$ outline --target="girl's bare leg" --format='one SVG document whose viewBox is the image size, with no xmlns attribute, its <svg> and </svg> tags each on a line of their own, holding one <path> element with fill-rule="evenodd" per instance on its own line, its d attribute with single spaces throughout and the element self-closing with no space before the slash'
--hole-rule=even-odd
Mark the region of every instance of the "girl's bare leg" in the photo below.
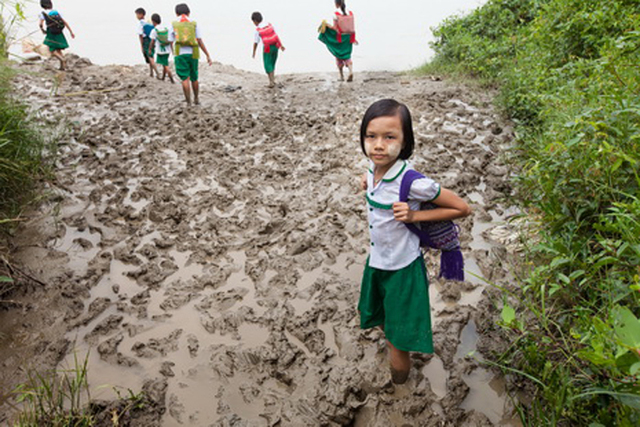
<svg viewBox="0 0 640 427">
<path fill-rule="evenodd" d="M 350 63 L 347 65 L 349 70 L 349 75 L 347 79 L 347 82 L 352 82 L 353 80 L 353 65 L 354 64 Z"/>
<path fill-rule="evenodd" d="M 397 349 L 389 342 L 387 342 L 390 350 L 390 359 L 392 379 L 393 383 L 398 384 L 404 384 L 407 380 L 409 375 L 411 364 L 410 356 L 409 352 Z"/>
</svg>

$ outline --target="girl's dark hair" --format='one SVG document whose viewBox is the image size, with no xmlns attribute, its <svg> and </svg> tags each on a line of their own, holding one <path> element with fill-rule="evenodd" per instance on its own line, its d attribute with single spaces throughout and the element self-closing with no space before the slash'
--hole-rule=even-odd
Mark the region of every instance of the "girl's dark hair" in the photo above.
<svg viewBox="0 0 640 427">
<path fill-rule="evenodd" d="M 176 4 L 175 11 L 176 15 L 186 15 L 190 14 L 190 10 L 186 3 L 182 3 L 177 5 Z"/>
<path fill-rule="evenodd" d="M 345 0 L 335 0 L 335 5 L 339 7 L 342 11 L 343 15 L 347 15 L 346 10 L 346 5 Z"/>
<path fill-rule="evenodd" d="M 256 11 L 252 13 L 251 18 L 252 21 L 257 23 L 261 23 L 263 21 L 263 17 L 261 13 Z"/>
<path fill-rule="evenodd" d="M 368 126 L 371 121 L 379 117 L 389 117 L 398 116 L 401 121 L 403 136 L 403 148 L 398 157 L 403 160 L 409 159 L 412 155 L 415 143 L 411 116 L 408 108 L 403 104 L 391 99 L 382 99 L 372 104 L 366 111 L 361 124 L 360 131 L 360 139 L 362 152 L 366 155 L 365 144 L 365 139 Z"/>
<path fill-rule="evenodd" d="M 145 9 L 140 7 L 139 9 L 138 7 L 135 11 L 136 14 L 146 15 L 146 13 Z"/>
<path fill-rule="evenodd" d="M 159 14 L 155 13 L 151 16 L 151 20 L 153 23 L 160 24 L 162 23 L 161 18 Z"/>
<path fill-rule="evenodd" d="M 53 7 L 52 2 L 51 0 L 41 0 L 40 3 L 41 7 L 44 9 L 50 9 Z"/>
</svg>

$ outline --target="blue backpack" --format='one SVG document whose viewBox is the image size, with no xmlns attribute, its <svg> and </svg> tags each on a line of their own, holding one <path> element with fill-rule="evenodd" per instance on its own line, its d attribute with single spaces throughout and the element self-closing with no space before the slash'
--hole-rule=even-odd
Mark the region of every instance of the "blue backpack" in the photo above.
<svg viewBox="0 0 640 427">
<path fill-rule="evenodd" d="M 420 243 L 421 247 L 434 249 L 441 251 L 441 263 L 439 276 L 449 280 L 464 281 L 464 262 L 460 246 L 459 233 L 459 227 L 452 221 L 448 220 L 446 221 L 430 221 L 415 223 L 405 223 L 408 229 L 420 238 Z M 401 182 L 399 198 L 399 202 L 407 202 L 412 183 L 417 179 L 425 178 L 425 176 L 414 170 L 408 170 L 403 177 Z M 429 202 L 422 202 L 419 210 L 426 210 L 438 208 L 436 204 Z"/>
<path fill-rule="evenodd" d="M 151 33 L 155 27 L 154 26 L 153 24 L 149 23 L 145 23 L 143 26 L 144 37 L 147 38 L 149 38 Z"/>
</svg>

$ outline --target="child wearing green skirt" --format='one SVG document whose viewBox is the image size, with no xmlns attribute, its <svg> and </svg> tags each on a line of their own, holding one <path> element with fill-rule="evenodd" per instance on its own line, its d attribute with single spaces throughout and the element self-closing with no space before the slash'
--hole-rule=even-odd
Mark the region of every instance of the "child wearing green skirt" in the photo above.
<svg viewBox="0 0 640 427">
<path fill-rule="evenodd" d="M 152 14 L 151 21 L 154 27 L 150 34 L 150 39 L 155 43 L 156 59 L 156 64 L 161 65 L 163 69 L 162 77 L 158 76 L 158 79 L 164 81 L 167 76 L 173 85 L 174 81 L 169 65 L 169 59 L 173 46 L 173 42 L 170 30 L 165 26 L 161 25 L 162 21 L 160 16 L 157 14 Z M 152 56 L 151 47 L 148 53 Z"/>
<path fill-rule="evenodd" d="M 428 177 L 415 180 L 411 186 L 407 203 L 399 203 L 399 191 L 404 174 L 413 169 L 408 160 L 412 154 L 415 145 L 410 112 L 405 105 L 391 99 L 383 99 L 372 104 L 364 115 L 360 131 L 361 150 L 370 160 L 370 167 L 363 184 L 366 193 L 370 238 L 370 253 L 364 271 L 358 308 L 361 319 L 361 328 L 366 329 L 380 326 L 384 331 L 390 353 L 391 376 L 394 383 L 401 384 L 407 381 L 411 365 L 409 352 L 433 353 L 433 349 L 428 282 L 419 237 L 411 232 L 404 224 L 426 221 L 443 221 L 467 216 L 472 212 L 466 202 Z M 438 208 L 430 210 L 419 210 L 422 202 L 433 202 Z"/>
<path fill-rule="evenodd" d="M 72 38 L 75 38 L 75 34 L 59 12 L 53 9 L 53 5 L 51 0 L 41 0 L 40 4 L 43 9 L 40 15 L 39 28 L 46 36 L 43 44 L 49 47 L 50 53 L 60 61 L 60 70 L 66 70 L 66 61 L 64 57 L 63 50 L 69 47 L 68 43 L 63 32 L 64 28 L 68 29 Z"/>
<path fill-rule="evenodd" d="M 269 23 L 263 23 L 263 18 L 260 12 L 254 12 L 250 18 L 256 27 L 255 38 L 252 57 L 255 58 L 258 45 L 261 41 L 264 47 L 263 52 L 263 59 L 264 67 L 269 79 L 269 83 L 268 87 L 272 88 L 275 87 L 275 67 L 278 57 L 278 51 L 280 50 L 285 51 L 285 47 L 282 44 L 272 25 Z"/>
</svg>

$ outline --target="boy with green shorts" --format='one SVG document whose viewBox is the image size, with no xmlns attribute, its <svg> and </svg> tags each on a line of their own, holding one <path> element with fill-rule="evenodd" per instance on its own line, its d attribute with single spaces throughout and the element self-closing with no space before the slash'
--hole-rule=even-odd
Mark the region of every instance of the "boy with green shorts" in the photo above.
<svg viewBox="0 0 640 427">
<path fill-rule="evenodd" d="M 191 97 L 190 92 L 193 88 L 194 98 L 194 104 L 199 105 L 198 65 L 200 54 L 200 50 L 205 53 L 209 66 L 213 64 L 212 60 L 203 42 L 200 29 L 195 21 L 190 20 L 190 9 L 186 4 L 182 3 L 175 6 L 175 12 L 179 20 L 172 23 L 173 28 L 172 37 L 175 43 L 174 60 L 176 73 L 181 80 L 183 91 L 187 104 L 191 106 Z"/>
<path fill-rule="evenodd" d="M 156 63 L 163 67 L 163 74 L 161 80 L 164 81 L 167 76 L 173 85 L 174 81 L 169 65 L 169 57 L 172 49 L 173 41 L 169 29 L 165 26 L 161 26 L 161 17 L 157 14 L 153 14 L 151 20 L 154 27 L 150 34 L 151 40 L 155 42 L 156 54 L 157 52 Z M 148 53 L 152 54 L 151 51 Z"/>
<path fill-rule="evenodd" d="M 263 44 L 263 59 L 264 67 L 269 79 L 269 88 L 275 87 L 275 67 L 278 57 L 278 51 L 280 50 L 285 51 L 285 47 L 282 44 L 272 25 L 269 23 L 264 23 L 263 18 L 261 13 L 256 11 L 252 14 L 251 19 L 256 27 L 253 49 L 253 58 L 255 58 L 257 47 L 261 41 Z"/>
<path fill-rule="evenodd" d="M 150 76 L 153 77 L 154 75 L 159 76 L 154 59 L 154 54 L 155 46 L 152 42 L 149 36 L 154 27 L 151 23 L 145 21 L 146 12 L 144 8 L 139 8 L 135 10 L 136 17 L 138 20 L 138 27 L 137 31 L 141 46 L 144 59 L 149 66 Z"/>
</svg>

